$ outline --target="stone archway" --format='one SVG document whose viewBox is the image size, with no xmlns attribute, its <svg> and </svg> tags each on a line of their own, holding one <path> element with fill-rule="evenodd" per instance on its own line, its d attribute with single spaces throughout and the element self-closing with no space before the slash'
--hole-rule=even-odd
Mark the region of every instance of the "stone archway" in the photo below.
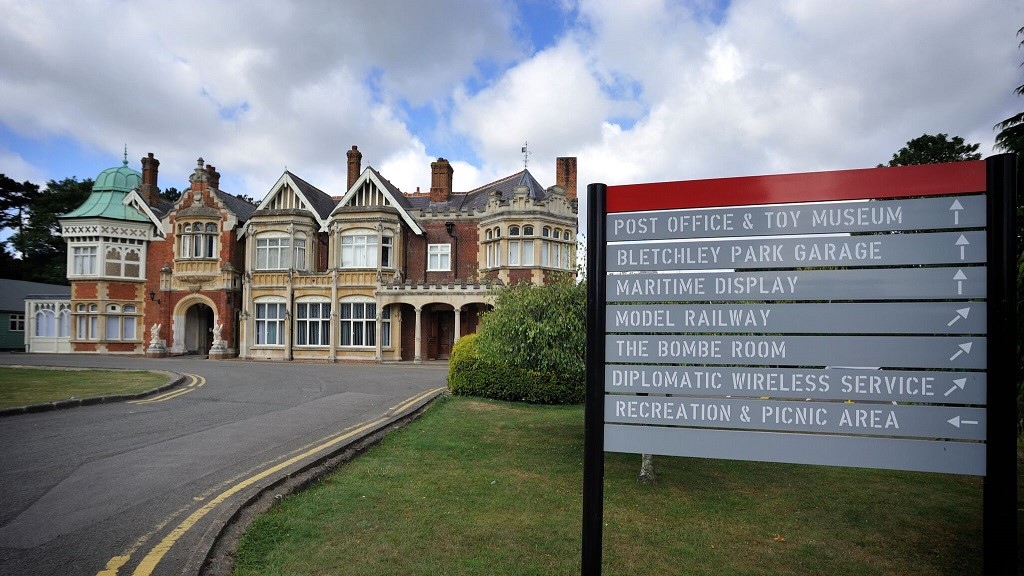
<svg viewBox="0 0 1024 576">
<path fill-rule="evenodd" d="M 213 342 L 213 329 L 217 320 L 213 303 L 206 298 L 199 296 L 194 296 L 180 301 L 175 309 L 173 317 L 172 336 L 173 344 L 169 352 L 176 355 L 185 354 L 208 355 Z"/>
<path fill-rule="evenodd" d="M 214 312 L 212 308 L 204 303 L 195 303 L 186 310 L 185 317 L 184 333 L 183 337 L 186 354 L 193 354 L 208 355 L 212 344 L 212 335 L 214 323 Z"/>
</svg>

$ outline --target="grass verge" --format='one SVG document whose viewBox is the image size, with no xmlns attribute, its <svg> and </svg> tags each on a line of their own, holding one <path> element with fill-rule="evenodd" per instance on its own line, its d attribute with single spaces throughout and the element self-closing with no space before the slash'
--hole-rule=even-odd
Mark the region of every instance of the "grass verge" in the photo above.
<svg viewBox="0 0 1024 576">
<path fill-rule="evenodd" d="M 168 383 L 169 379 L 167 374 L 144 371 L 49 369 L 14 367 L 0 367 L 0 409 L 47 403 L 75 398 L 80 399 L 102 396 L 141 393 Z"/>
<path fill-rule="evenodd" d="M 386 437 L 382 442 L 302 493 L 291 496 L 254 521 L 241 541 L 235 557 L 235 575 L 576 575 L 580 574 L 583 418 L 582 407 L 535 406 L 459 397 L 442 397 L 418 420 Z M 603 575 L 665 574 L 762 576 L 799 575 L 976 575 L 982 572 L 982 480 L 975 477 L 877 470 L 663 457 L 655 458 L 657 481 L 652 485 L 638 484 L 639 455 L 606 454 Z"/>
</svg>

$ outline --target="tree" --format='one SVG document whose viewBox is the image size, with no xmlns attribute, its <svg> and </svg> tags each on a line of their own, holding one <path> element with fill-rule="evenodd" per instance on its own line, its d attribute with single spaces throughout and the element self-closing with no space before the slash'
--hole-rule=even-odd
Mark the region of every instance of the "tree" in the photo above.
<svg viewBox="0 0 1024 576">
<path fill-rule="evenodd" d="M 1017 271 L 1017 331 L 1019 335 L 1024 328 L 1024 310 L 1019 296 L 1024 294 L 1024 238 L 1024 206 L 1021 201 L 1020 188 L 1024 181 L 1024 112 L 1019 112 L 995 125 L 995 129 L 1000 130 L 995 139 L 995 148 L 1003 152 L 1013 153 L 1017 155 L 1016 171 L 1017 175 L 1016 205 Z M 1020 338 L 1017 338 L 1017 415 L 1018 419 L 1017 426 L 1018 435 L 1024 434 L 1024 350 Z M 1019 84 L 1013 92 L 1019 96 L 1024 96 L 1024 84 Z M 1024 36 L 1024 27 L 1017 30 L 1017 36 Z M 1024 47 L 1024 40 L 1018 43 L 1018 48 Z"/>
<path fill-rule="evenodd" d="M 175 187 L 170 187 L 160 191 L 159 197 L 170 202 L 176 202 L 180 198 L 181 194 Z"/>
<path fill-rule="evenodd" d="M 995 129 L 1000 130 L 995 139 L 995 148 L 1002 151 L 1015 153 L 1019 156 L 1024 153 L 1024 112 L 1019 112 L 995 125 Z M 1024 96 L 1024 84 L 1019 84 L 1013 92 L 1019 96 Z M 1024 26 L 1017 31 L 1018 36 L 1024 35 Z M 1024 39 L 1018 44 L 1018 48 L 1024 47 Z M 1018 161 L 1018 176 L 1020 173 L 1021 165 Z M 1024 67 L 1024 62 L 1020 65 Z"/>
<path fill-rule="evenodd" d="M 24 247 L 15 243 L 18 237 L 23 234 L 27 222 L 31 207 L 40 195 L 39 186 L 27 181 L 19 183 L 4 174 L 0 174 L 0 228 L 11 230 L 14 235 L 3 241 L 5 256 L 13 257 L 14 252 L 24 253 Z M 7 248 L 9 243 L 11 248 L 9 253 Z M 13 268 L 8 273 L 14 273 Z M 19 276 L 8 276 L 20 278 Z"/>
<path fill-rule="evenodd" d="M 74 178 L 66 178 L 59 182 L 52 180 L 48 181 L 45 189 L 36 195 L 27 211 L 27 216 L 21 228 L 12 236 L 11 241 L 19 253 L 21 261 L 32 264 L 25 267 L 27 274 L 23 274 L 23 279 L 38 282 L 60 284 L 67 284 L 66 259 L 66 244 L 60 234 L 59 216 L 80 206 L 88 197 L 92 189 L 93 182 L 90 178 L 80 182 Z"/>
<path fill-rule="evenodd" d="M 887 166 L 901 166 L 978 160 L 982 157 L 978 151 L 980 144 L 967 144 L 961 136 L 955 136 L 950 140 L 946 134 L 941 133 L 934 135 L 925 134 L 907 142 L 905 146 L 892 156 Z"/>
<path fill-rule="evenodd" d="M 586 300 L 586 283 L 576 283 L 572 275 L 567 275 L 543 286 L 520 283 L 498 289 L 494 309 L 483 314 L 477 344 L 480 355 L 520 368 L 557 374 L 564 378 L 583 381 L 585 376 Z"/>
</svg>

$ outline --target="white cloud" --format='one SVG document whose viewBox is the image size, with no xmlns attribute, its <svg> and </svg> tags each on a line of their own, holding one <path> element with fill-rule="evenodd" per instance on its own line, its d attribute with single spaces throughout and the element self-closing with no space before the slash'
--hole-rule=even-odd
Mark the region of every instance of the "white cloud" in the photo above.
<svg viewBox="0 0 1024 576">
<path fill-rule="evenodd" d="M 429 188 L 429 163 L 444 154 L 454 165 L 456 190 L 467 190 L 522 169 L 521 145 L 530 142 L 529 168 L 545 186 L 553 184 L 556 156 L 578 156 L 580 195 L 591 182 L 626 183 L 864 167 L 884 162 L 911 137 L 943 132 L 981 143 L 982 154 L 992 154 L 993 125 L 1021 109 L 1013 90 L 1020 83 L 1023 52 L 1017 48 L 1021 6 L 1016 0 L 869 0 L 841 3 L 812 0 L 761 1 L 583 0 L 558 4 L 568 25 L 537 53 L 524 44 L 519 6 L 509 0 L 416 2 L 192 2 L 72 3 L 57 9 L 46 3 L 0 0 L 0 127 L 24 139 L 66 138 L 119 159 L 125 141 L 132 159 L 153 151 L 161 161 L 161 185 L 183 187 L 199 155 L 217 166 L 228 191 L 261 197 L 286 167 L 328 193 L 339 194 L 346 182 L 346 150 L 358 144 L 365 166 L 372 165 L 402 189 Z M 9 146 L 0 163 L 24 170 L 44 162 Z M 26 178 L 59 179 L 69 174 L 33 172 Z M 452 157 L 450 150 L 466 150 L 466 157 Z"/>
</svg>

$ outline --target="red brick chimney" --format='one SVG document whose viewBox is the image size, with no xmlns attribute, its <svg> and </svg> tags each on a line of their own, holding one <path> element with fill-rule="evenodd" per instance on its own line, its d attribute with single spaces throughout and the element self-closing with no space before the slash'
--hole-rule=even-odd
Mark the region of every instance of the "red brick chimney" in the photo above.
<svg viewBox="0 0 1024 576">
<path fill-rule="evenodd" d="M 210 189 L 219 190 L 219 182 L 220 174 L 216 170 L 216 168 L 212 165 L 207 164 L 206 168 L 208 176 L 207 182 Z"/>
<path fill-rule="evenodd" d="M 446 159 L 439 157 L 437 161 L 431 163 L 432 174 L 431 179 L 430 202 L 447 202 L 452 191 L 453 173 L 453 169 L 450 164 Z"/>
<path fill-rule="evenodd" d="M 577 157 L 558 157 L 556 160 L 556 185 L 562 187 L 566 192 L 567 198 L 572 199 L 577 198 Z"/>
<path fill-rule="evenodd" d="M 361 162 L 362 154 L 358 150 L 357 146 L 353 145 L 351 149 L 347 153 L 347 187 L 346 191 L 352 187 L 360 175 L 361 169 Z"/>
<path fill-rule="evenodd" d="M 150 205 L 154 205 L 159 196 L 159 189 L 157 184 L 158 178 L 158 169 L 160 162 L 155 158 L 153 153 L 148 153 L 148 156 L 141 159 L 142 169 L 142 181 L 140 187 L 139 192 L 143 199 Z"/>
</svg>

